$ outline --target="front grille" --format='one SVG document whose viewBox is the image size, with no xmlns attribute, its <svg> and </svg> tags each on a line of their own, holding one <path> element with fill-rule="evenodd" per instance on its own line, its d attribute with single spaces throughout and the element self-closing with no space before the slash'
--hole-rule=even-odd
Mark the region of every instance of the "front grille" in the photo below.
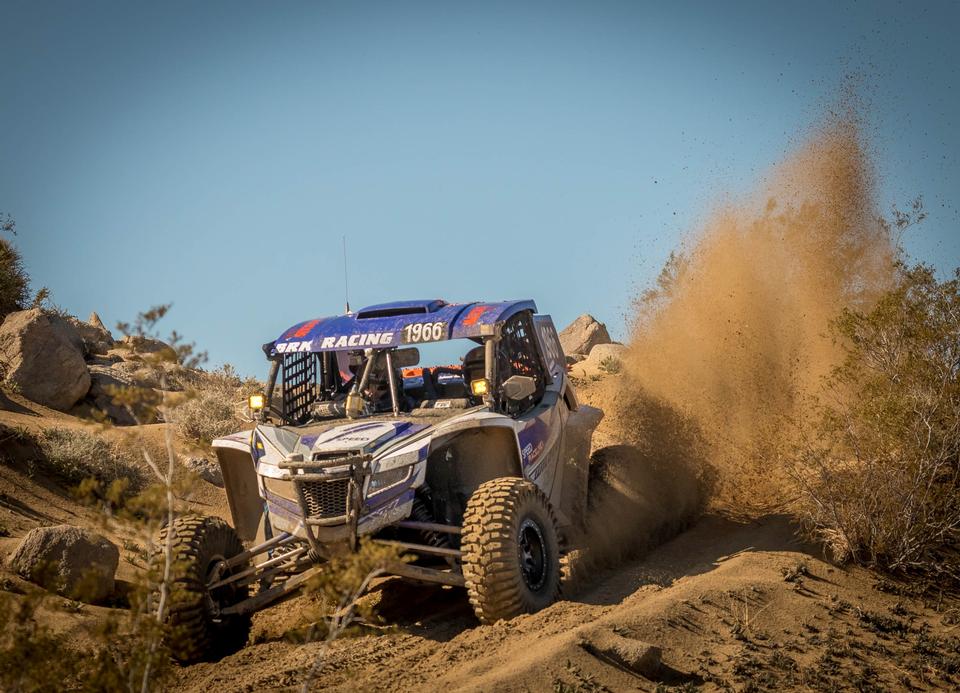
<svg viewBox="0 0 960 693">
<path fill-rule="evenodd" d="M 347 512 L 347 505 L 350 479 L 345 478 L 328 481 L 310 481 L 302 482 L 302 490 L 308 518 L 326 519 L 344 516 Z"/>
</svg>

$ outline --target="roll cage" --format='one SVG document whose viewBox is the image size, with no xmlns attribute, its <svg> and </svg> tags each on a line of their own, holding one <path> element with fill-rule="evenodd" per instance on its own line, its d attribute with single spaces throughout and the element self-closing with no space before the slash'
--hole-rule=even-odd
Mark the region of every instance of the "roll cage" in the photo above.
<svg viewBox="0 0 960 693">
<path fill-rule="evenodd" d="M 404 377 L 402 366 L 415 366 L 399 358 L 417 351 L 397 345 L 337 351 L 299 351 L 279 353 L 269 344 L 264 348 L 272 362 L 266 390 L 267 412 L 286 425 L 301 425 L 316 417 L 318 406 L 332 418 L 346 416 L 351 396 L 366 397 L 372 383 L 386 380 L 390 406 L 394 414 L 422 406 L 437 389 L 436 377 L 447 375 L 446 391 L 451 391 L 450 382 L 459 378 L 464 399 L 468 405 L 485 405 L 495 412 L 517 416 L 535 406 L 542 398 L 551 376 L 536 336 L 532 310 L 524 309 L 494 326 L 490 335 L 465 338 L 476 345 L 467 352 L 461 366 L 436 366 L 419 369 L 423 383 L 418 387 L 413 381 L 418 376 Z M 533 379 L 533 393 L 519 401 L 506 396 L 502 384 L 515 374 Z M 473 395 L 470 382 L 481 378 L 487 381 L 484 395 Z M 344 402 L 342 413 L 335 405 Z"/>
</svg>

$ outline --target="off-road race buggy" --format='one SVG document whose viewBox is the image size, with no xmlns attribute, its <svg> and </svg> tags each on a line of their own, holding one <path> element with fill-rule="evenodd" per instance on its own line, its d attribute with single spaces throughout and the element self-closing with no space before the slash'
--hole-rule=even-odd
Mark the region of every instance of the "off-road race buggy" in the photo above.
<svg viewBox="0 0 960 693">
<path fill-rule="evenodd" d="M 558 598 L 562 556 L 582 534 L 587 515 L 590 441 L 602 413 L 577 402 L 554 325 L 549 315 L 537 315 L 534 301 L 455 303 L 427 299 L 375 305 L 350 314 L 300 322 L 263 347 L 271 366 L 255 428 L 214 441 L 234 526 L 214 517 L 182 516 L 163 529 L 157 543 L 162 548 L 170 537 L 174 570 L 168 619 L 178 635 L 172 649 L 179 660 L 190 661 L 242 646 L 248 636 L 251 614 L 297 591 L 336 554 L 354 549 L 363 536 L 417 557 L 387 565 L 387 573 L 418 581 L 465 587 L 476 615 L 483 624 L 544 608 Z M 419 344 L 464 339 L 465 353 L 457 366 L 419 367 Z"/>
</svg>

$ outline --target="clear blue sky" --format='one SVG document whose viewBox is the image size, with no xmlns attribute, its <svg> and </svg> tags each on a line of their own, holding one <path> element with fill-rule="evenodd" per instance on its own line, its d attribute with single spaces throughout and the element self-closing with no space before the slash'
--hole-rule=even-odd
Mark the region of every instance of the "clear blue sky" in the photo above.
<svg viewBox="0 0 960 693">
<path fill-rule="evenodd" d="M 804 2 L 603 3 L 194 2 L 0 2 L 0 209 L 17 218 L 20 246 L 35 284 L 49 286 L 57 303 L 82 317 L 96 309 L 110 326 L 156 303 L 175 304 L 167 323 L 210 352 L 211 366 L 227 361 L 261 376 L 265 369 L 259 346 L 296 321 L 343 310 L 341 235 L 348 236 L 352 307 L 399 298 L 440 297 L 456 300 L 532 297 L 561 324 L 590 311 L 622 336 L 631 296 L 655 275 L 668 253 L 722 193 L 743 191 L 821 115 L 847 72 L 864 74 L 884 208 L 923 193 L 932 218 L 907 243 L 914 256 L 946 269 L 960 264 L 960 94 L 960 3 Z"/>
</svg>

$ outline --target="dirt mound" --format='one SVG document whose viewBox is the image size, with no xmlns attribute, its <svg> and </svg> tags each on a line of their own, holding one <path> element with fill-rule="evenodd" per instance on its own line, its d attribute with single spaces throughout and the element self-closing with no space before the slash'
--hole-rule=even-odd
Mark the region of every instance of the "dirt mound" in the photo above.
<svg viewBox="0 0 960 693">
<path fill-rule="evenodd" d="M 945 616 L 885 585 L 880 592 L 869 574 L 860 570 L 843 571 L 820 560 L 792 539 L 794 531 L 782 516 L 742 525 L 712 516 L 640 561 L 626 564 L 615 571 L 596 574 L 596 587 L 572 601 L 562 601 L 541 612 L 478 629 L 461 603 L 462 592 L 448 588 L 404 586 L 395 593 L 392 579 L 381 587 L 382 599 L 391 604 L 410 603 L 407 614 L 393 613 L 397 629 L 324 643 L 296 644 L 279 638 L 253 645 L 225 659 L 180 670 L 173 688 L 182 691 L 298 689 L 317 658 L 321 659 L 314 685 L 315 690 L 466 690 L 470 691 L 583 690 L 653 690 L 660 685 L 702 684 L 707 691 L 753 684 L 759 691 L 792 688 L 834 689 L 851 688 L 893 689 L 909 684 L 923 691 L 956 686 L 952 665 L 959 662 L 956 638 L 942 637 Z M 660 665 L 653 667 L 648 647 L 660 649 Z M 619 649 L 628 654 L 619 661 L 607 652 Z"/>
</svg>

